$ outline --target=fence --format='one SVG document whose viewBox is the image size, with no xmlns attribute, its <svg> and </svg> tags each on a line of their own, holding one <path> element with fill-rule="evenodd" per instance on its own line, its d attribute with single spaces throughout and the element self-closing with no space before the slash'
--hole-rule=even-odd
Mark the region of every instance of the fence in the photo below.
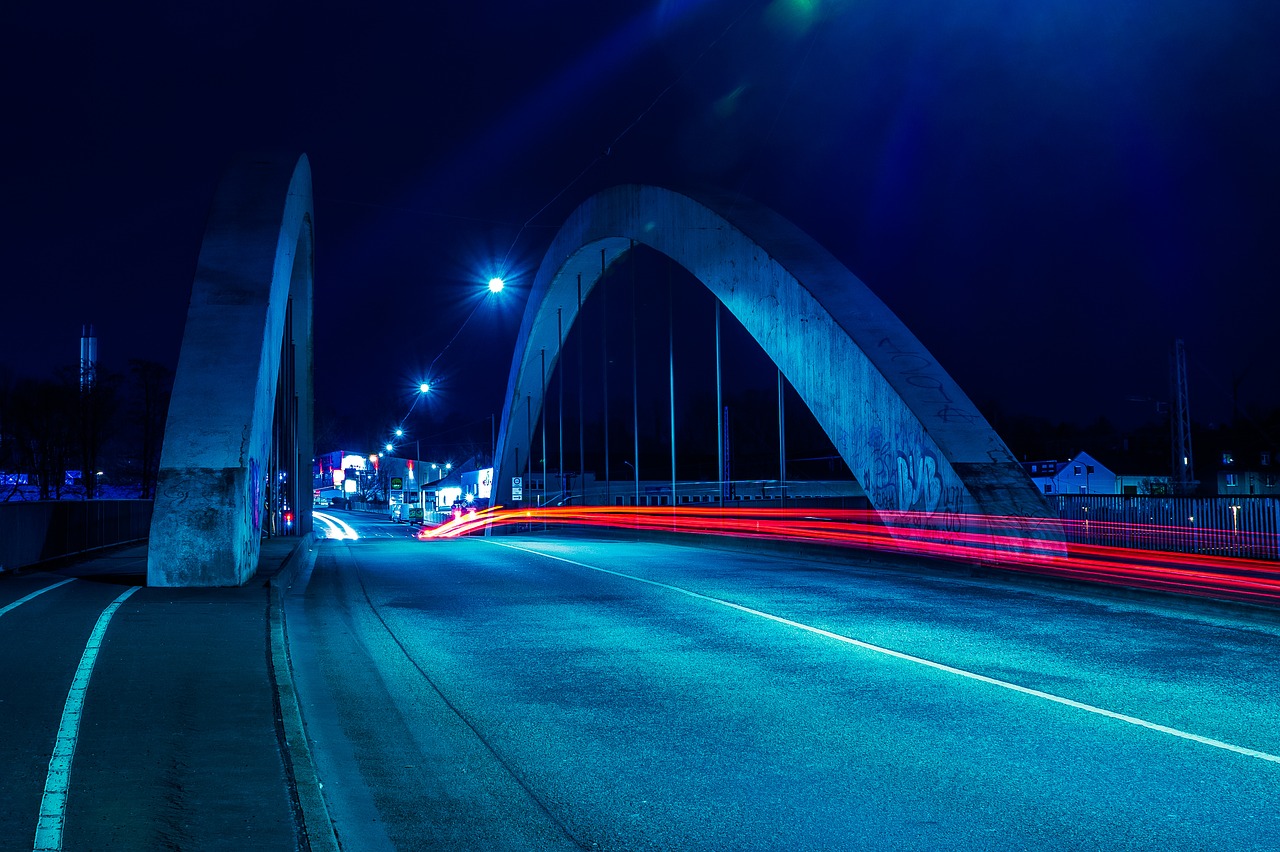
<svg viewBox="0 0 1280 852">
<path fill-rule="evenodd" d="M 151 500 L 64 500 L 60 501 L 36 501 L 0 504 L 0 570 L 11 570 L 27 565 L 106 546 L 148 538 L 153 505 Z"/>
<path fill-rule="evenodd" d="M 1273 497 L 1171 497 L 1104 495 L 1057 495 L 1049 498 L 1063 523 L 1067 539 L 1072 542 L 1140 549 L 1280 560 L 1280 499 Z"/>
</svg>

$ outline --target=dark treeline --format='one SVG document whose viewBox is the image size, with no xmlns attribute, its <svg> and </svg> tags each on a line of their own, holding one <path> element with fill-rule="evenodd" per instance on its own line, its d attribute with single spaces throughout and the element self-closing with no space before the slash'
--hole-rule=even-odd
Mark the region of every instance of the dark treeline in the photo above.
<svg viewBox="0 0 1280 852">
<path fill-rule="evenodd" d="M 1173 439 L 1168 414 L 1163 411 L 1144 425 L 1124 430 L 1103 416 L 1085 425 L 1066 422 L 1055 422 L 1043 417 L 1007 414 L 994 404 L 987 404 L 988 416 L 992 425 L 1020 461 L 1047 460 L 1067 460 L 1084 450 L 1118 472 L 1170 475 L 1173 468 Z M 1206 423 L 1192 421 L 1191 437 L 1194 471 L 1199 481 L 1207 486 L 1212 484 L 1212 472 L 1221 469 L 1271 469 L 1280 462 L 1280 409 L 1239 411 L 1229 423 Z"/>
<path fill-rule="evenodd" d="M 79 371 L 72 367 L 58 368 L 52 378 L 15 378 L 8 371 L 0 371 L 0 501 L 23 499 L 60 499 L 69 495 L 93 500 L 108 486 L 112 496 L 150 499 L 154 494 L 173 373 L 161 364 L 133 359 L 124 375 L 98 368 L 92 382 L 82 383 Z"/>
</svg>

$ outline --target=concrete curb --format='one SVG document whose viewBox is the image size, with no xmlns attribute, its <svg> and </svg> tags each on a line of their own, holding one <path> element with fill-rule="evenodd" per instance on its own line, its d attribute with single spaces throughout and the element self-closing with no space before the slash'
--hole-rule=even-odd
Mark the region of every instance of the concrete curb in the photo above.
<svg viewBox="0 0 1280 852">
<path fill-rule="evenodd" d="M 304 723 L 293 680 L 288 648 L 283 598 L 299 576 L 308 575 L 315 559 L 315 534 L 307 534 L 286 560 L 282 567 L 270 581 L 269 606 L 269 626 L 271 637 L 270 661 L 281 721 L 283 738 L 300 816 L 301 848 L 313 852 L 339 852 L 341 847 L 334 832 L 306 736 Z"/>
</svg>

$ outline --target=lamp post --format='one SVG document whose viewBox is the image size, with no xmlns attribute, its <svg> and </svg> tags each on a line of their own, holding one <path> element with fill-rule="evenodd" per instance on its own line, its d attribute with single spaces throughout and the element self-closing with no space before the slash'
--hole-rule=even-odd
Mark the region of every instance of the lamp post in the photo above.
<svg viewBox="0 0 1280 852">
<path fill-rule="evenodd" d="M 417 482 L 419 496 L 418 500 L 418 504 L 423 514 L 424 522 L 425 520 L 426 510 L 424 481 Z M 419 439 L 415 439 L 415 467 L 417 472 L 414 477 L 420 476 L 422 471 L 422 466 Z M 418 395 L 415 399 L 415 403 L 431 391 L 431 387 L 430 383 L 426 381 L 421 381 L 418 387 Z"/>
<path fill-rule="evenodd" d="M 422 466 L 420 444 L 420 439 L 415 437 L 414 469 L 413 476 L 418 495 L 418 504 L 425 514 L 425 491 L 422 487 Z M 413 402 L 402 420 L 400 425 L 394 429 L 394 437 L 403 439 L 405 435 L 403 424 L 408 418 L 420 399 L 431 391 L 431 386 L 429 382 L 421 381 L 418 386 Z M 392 444 L 388 443 L 387 448 L 388 453 L 393 449 Z"/>
<path fill-rule="evenodd" d="M 633 505 L 639 506 L 639 486 L 638 471 L 631 461 L 624 459 L 623 462 L 627 467 L 631 468 L 635 484 L 635 493 L 633 497 Z"/>
<path fill-rule="evenodd" d="M 403 426 L 420 400 L 432 391 L 432 386 L 429 380 L 424 380 L 419 383 L 412 403 L 401 422 L 400 426 L 395 429 L 395 436 L 400 439 L 405 435 Z M 430 375 L 436 363 L 452 345 L 478 309 L 487 299 L 481 297 L 450 340 L 431 362 L 426 372 Z M 488 294 L 498 294 L 505 288 L 505 282 L 500 276 L 494 276 L 487 282 Z M 415 438 L 415 447 L 414 462 L 419 471 L 423 470 L 419 440 Z M 420 486 L 424 483 L 419 482 L 420 504 L 425 514 L 425 490 Z M 387 453 L 393 449 L 392 444 L 387 443 Z M 495 442 L 492 435 L 493 430 L 491 422 L 491 445 Z"/>
</svg>

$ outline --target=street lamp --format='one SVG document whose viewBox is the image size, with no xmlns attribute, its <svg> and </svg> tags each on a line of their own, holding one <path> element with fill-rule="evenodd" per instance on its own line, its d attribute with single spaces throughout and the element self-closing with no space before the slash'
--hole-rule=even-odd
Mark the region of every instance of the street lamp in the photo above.
<svg viewBox="0 0 1280 852">
<path fill-rule="evenodd" d="M 629 461 L 624 459 L 623 463 L 629 467 L 632 471 L 635 483 L 635 494 L 633 498 L 633 505 L 639 506 L 639 485 L 638 472 L 635 466 Z"/>
<path fill-rule="evenodd" d="M 489 280 L 488 285 L 489 292 L 497 294 L 502 291 L 505 285 L 503 278 L 495 276 Z"/>
</svg>

